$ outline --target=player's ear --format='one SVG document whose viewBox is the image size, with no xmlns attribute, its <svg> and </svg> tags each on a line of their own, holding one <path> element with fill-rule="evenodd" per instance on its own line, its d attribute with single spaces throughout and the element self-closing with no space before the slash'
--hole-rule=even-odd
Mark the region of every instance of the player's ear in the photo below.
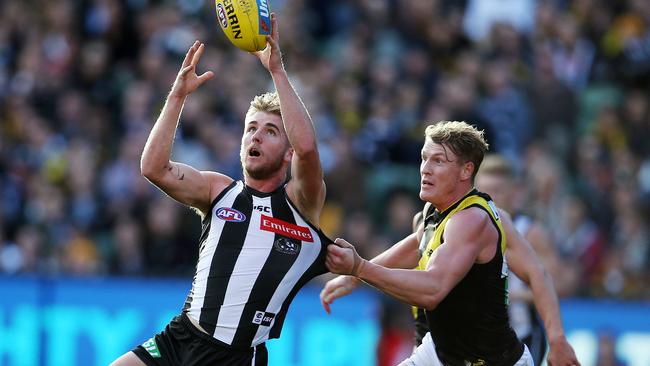
<svg viewBox="0 0 650 366">
<path fill-rule="evenodd" d="M 293 148 L 289 147 L 285 152 L 284 156 L 284 160 L 288 162 L 291 162 L 294 151 Z"/>
<path fill-rule="evenodd" d="M 475 169 L 474 163 L 470 161 L 466 161 L 463 165 L 461 169 L 461 180 L 466 180 L 471 179 L 472 176 Z"/>
</svg>

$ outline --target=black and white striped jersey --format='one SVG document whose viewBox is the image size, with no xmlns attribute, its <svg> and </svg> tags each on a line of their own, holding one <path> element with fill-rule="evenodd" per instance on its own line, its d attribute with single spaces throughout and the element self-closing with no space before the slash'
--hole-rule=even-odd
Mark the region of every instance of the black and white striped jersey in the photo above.
<svg viewBox="0 0 650 366">
<path fill-rule="evenodd" d="M 199 322 L 203 329 L 219 341 L 236 348 L 248 348 L 264 342 L 268 339 L 279 337 L 288 308 L 298 290 L 314 277 L 327 272 L 325 264 L 326 248 L 332 241 L 305 219 L 288 198 L 284 185 L 269 193 L 260 192 L 247 186 L 241 181 L 235 181 L 216 197 L 209 213 L 204 219 L 200 245 L 199 258 L 191 290 L 185 303 L 183 311 Z"/>
</svg>

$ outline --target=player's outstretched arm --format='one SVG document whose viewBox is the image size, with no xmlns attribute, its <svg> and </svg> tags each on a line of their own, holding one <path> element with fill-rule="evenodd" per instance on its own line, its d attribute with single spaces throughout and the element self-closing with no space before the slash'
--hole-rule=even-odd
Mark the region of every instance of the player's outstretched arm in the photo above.
<svg viewBox="0 0 650 366">
<path fill-rule="evenodd" d="M 408 304 L 428 309 L 434 309 L 456 284 L 465 276 L 484 249 L 489 241 L 484 238 L 492 238 L 496 236 L 496 232 L 488 232 L 494 229 L 484 211 L 476 209 L 467 209 L 454 215 L 448 222 L 446 227 L 444 244 L 438 247 L 429 261 L 426 270 L 398 269 L 391 269 L 362 259 L 356 252 L 351 244 L 342 239 L 336 239 L 336 245 L 328 245 L 328 255 L 326 261 L 329 270 L 335 273 L 353 275 L 368 283 L 382 291 Z"/>
<path fill-rule="evenodd" d="M 213 71 L 208 71 L 199 76 L 196 72 L 196 66 L 204 49 L 204 45 L 197 40 L 188 51 L 163 108 L 151 131 L 143 151 L 141 159 L 141 173 L 151 182 L 177 201 L 196 208 L 205 214 L 208 210 L 215 191 L 220 191 L 233 181 L 229 177 L 213 172 L 201 172 L 188 165 L 170 161 L 173 141 L 180 116 L 186 97 L 206 81 L 214 76 Z"/>
<path fill-rule="evenodd" d="M 293 201 L 297 204 L 312 223 L 318 225 L 320 213 L 325 199 L 325 185 L 323 179 L 323 174 L 318 151 L 315 133 L 311 118 L 306 108 L 290 82 L 282 61 L 276 15 L 271 13 L 272 35 L 267 37 L 268 46 L 263 50 L 255 53 L 266 69 L 270 72 L 280 100 L 282 118 L 287 135 L 294 152 L 292 162 L 292 178 L 289 184 L 288 192 Z"/>
<path fill-rule="evenodd" d="M 419 258 L 419 254 L 417 251 L 418 245 L 417 232 L 408 236 L 371 260 L 371 262 L 389 268 L 413 268 L 417 265 Z M 330 305 L 337 299 L 347 295 L 356 289 L 359 283 L 359 279 L 353 276 L 345 275 L 341 275 L 327 282 L 320 294 L 321 304 L 328 314 L 331 312 Z"/>
<path fill-rule="evenodd" d="M 509 268 L 532 289 L 534 303 L 544 322 L 549 341 L 549 352 L 547 361 L 550 366 L 565 366 L 580 365 L 571 346 L 565 336 L 561 318 L 558 300 L 551 279 L 546 272 L 541 262 L 530 245 L 516 230 L 508 214 L 500 209 L 500 214 L 507 239 L 507 255 Z"/>
</svg>

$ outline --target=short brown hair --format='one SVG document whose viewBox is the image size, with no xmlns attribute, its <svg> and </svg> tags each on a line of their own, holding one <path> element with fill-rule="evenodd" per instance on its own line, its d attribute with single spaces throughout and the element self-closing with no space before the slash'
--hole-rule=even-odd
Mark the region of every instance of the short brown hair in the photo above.
<svg viewBox="0 0 650 366">
<path fill-rule="evenodd" d="M 427 127 L 425 131 L 425 139 L 429 139 L 433 142 L 438 144 L 445 145 L 450 148 L 452 152 L 462 160 L 460 163 L 472 162 L 474 166 L 474 170 L 472 174 L 472 181 L 475 178 L 484 156 L 488 149 L 488 144 L 485 140 L 484 136 L 484 132 L 465 122 L 453 121 L 441 121 Z"/>
<path fill-rule="evenodd" d="M 513 164 L 507 159 L 501 155 L 497 154 L 487 154 L 484 158 L 480 168 L 479 173 L 482 174 L 497 176 L 512 180 L 516 179 L 516 173 Z"/>
<path fill-rule="evenodd" d="M 251 101 L 250 106 L 246 114 L 248 116 L 251 114 L 258 112 L 266 112 L 270 113 L 275 114 L 281 117 L 280 101 L 277 92 L 268 92 L 263 94 L 255 96 L 253 100 Z"/>
</svg>

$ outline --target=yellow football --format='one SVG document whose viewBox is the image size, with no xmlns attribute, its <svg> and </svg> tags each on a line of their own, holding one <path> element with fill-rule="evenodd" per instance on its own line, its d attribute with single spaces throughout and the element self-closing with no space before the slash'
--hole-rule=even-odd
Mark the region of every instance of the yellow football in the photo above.
<svg viewBox="0 0 650 366">
<path fill-rule="evenodd" d="M 266 36 L 271 34 L 271 27 L 270 8 L 268 0 L 215 0 L 217 19 L 223 31 L 231 42 L 239 48 L 249 52 L 258 51 L 264 49 L 266 45 Z"/>
</svg>

